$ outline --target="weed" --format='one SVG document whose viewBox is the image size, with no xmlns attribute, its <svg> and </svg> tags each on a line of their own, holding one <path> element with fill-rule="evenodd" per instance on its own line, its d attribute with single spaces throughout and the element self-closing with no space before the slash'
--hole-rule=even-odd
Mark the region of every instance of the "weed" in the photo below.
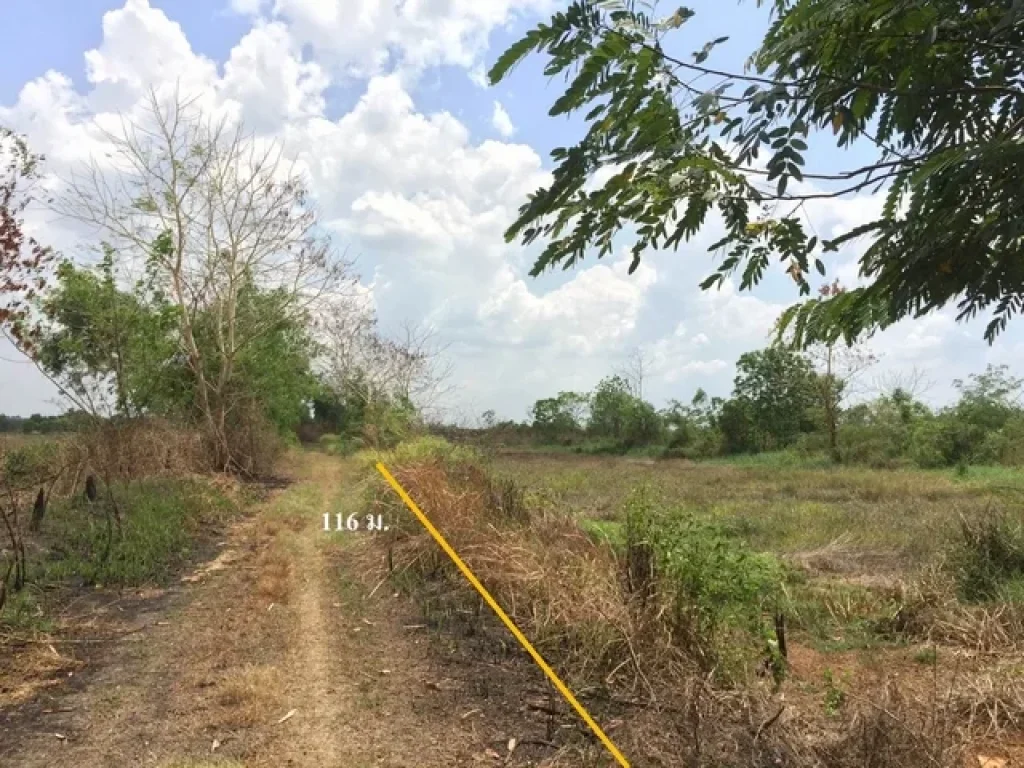
<svg viewBox="0 0 1024 768">
<path fill-rule="evenodd" d="M 933 645 L 918 650 L 913 657 L 914 661 L 920 664 L 934 666 L 937 662 L 938 656 L 936 647 Z"/>
<path fill-rule="evenodd" d="M 391 451 L 369 450 L 358 451 L 354 456 L 357 462 L 365 468 L 371 468 L 379 461 L 389 466 L 398 466 L 430 460 L 442 460 L 448 462 L 466 462 L 479 460 L 480 454 L 476 449 L 466 446 L 452 444 L 440 437 L 425 435 L 401 442 Z"/>
<path fill-rule="evenodd" d="M 844 691 L 837 683 L 831 669 L 826 669 L 823 674 L 825 686 L 825 690 L 823 699 L 824 712 L 831 717 L 836 717 L 839 715 L 846 698 Z"/>
<path fill-rule="evenodd" d="M 658 589 L 667 595 L 672 607 L 673 623 L 684 641 L 708 667 L 722 662 L 727 650 L 742 658 L 742 647 L 732 635 L 737 630 L 758 639 L 749 649 L 761 650 L 767 638 L 764 619 L 767 612 L 773 612 L 780 600 L 783 568 L 774 556 L 753 551 L 714 522 L 701 518 L 685 509 L 659 507 L 651 502 L 648 491 L 640 489 L 631 496 L 626 505 L 627 544 L 629 555 L 641 564 L 629 564 L 634 578 L 647 581 L 656 576 Z"/>
<path fill-rule="evenodd" d="M 120 504 L 126 512 L 121 534 L 115 537 L 108 556 L 103 557 L 106 546 L 107 528 L 104 521 L 74 501 L 55 507 L 51 515 L 48 537 L 53 543 L 48 557 L 36 563 L 35 579 L 43 582 L 81 579 L 88 583 L 130 585 L 165 581 L 186 561 L 202 528 L 211 524 L 218 524 L 235 511 L 234 503 L 202 481 L 155 479 L 142 481 L 118 489 Z"/>
<path fill-rule="evenodd" d="M 1015 590 L 1013 584 L 1024 577 L 1024 527 L 1019 516 L 1015 516 L 1004 510 L 991 508 L 974 517 L 962 516 L 960 529 L 961 539 L 954 551 L 951 560 L 962 596 L 968 601 L 980 601 L 997 599 L 1006 584 L 1011 593 Z"/>
<path fill-rule="evenodd" d="M 33 590 L 29 588 L 14 593 L 10 595 L 0 611 L 0 625 L 16 630 L 44 633 L 51 632 L 54 628 L 54 623 L 45 613 L 43 608 Z"/>
</svg>

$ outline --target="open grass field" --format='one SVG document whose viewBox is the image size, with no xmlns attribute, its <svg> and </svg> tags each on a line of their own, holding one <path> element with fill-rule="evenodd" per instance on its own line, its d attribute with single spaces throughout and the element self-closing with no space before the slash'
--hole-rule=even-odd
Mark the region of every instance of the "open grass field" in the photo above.
<svg viewBox="0 0 1024 768">
<path fill-rule="evenodd" d="M 428 466 L 411 463 L 401 478 L 435 514 L 471 564 L 578 689 L 603 691 L 611 703 L 602 715 L 627 722 L 619 737 L 643 765 L 759 764 L 766 759 L 793 765 L 1018 765 L 1024 752 L 1024 472 L 981 468 L 958 471 L 886 471 L 832 466 L 781 455 L 703 463 L 526 452 L 493 455 L 468 470 L 457 459 L 444 480 Z M 467 603 L 446 602 L 435 578 L 439 561 L 416 561 L 424 581 L 410 590 L 422 597 L 429 622 L 460 635 Z M 654 582 L 638 590 L 634 577 L 638 560 Z M 787 648 L 780 661 L 778 628 L 781 622 Z M 413 550 L 416 558 L 430 557 L 428 547 Z"/>
<path fill-rule="evenodd" d="M 89 513 L 74 504 L 54 507 L 30 549 L 32 587 L 19 593 L 0 621 L 0 724 L 12 737 L 0 744 L 0 763 L 25 766 L 143 764 L 172 768 L 347 765 L 436 768 L 487 763 L 528 768 L 608 767 L 609 755 L 372 468 L 381 458 L 636 768 L 712 766 L 1007 768 L 1024 764 L 1024 613 L 1021 473 L 971 468 L 967 473 L 867 470 L 801 462 L 787 455 L 702 463 L 537 452 L 489 455 L 424 437 L 385 453 L 342 458 L 319 452 L 291 452 L 283 467 L 289 480 L 260 494 L 233 488 L 241 506 L 228 510 L 218 490 L 180 480 L 139 480 L 123 491 L 126 532 L 102 574 L 85 554 L 100 548 L 70 523 Z M 323 530 L 323 514 L 383 517 L 389 531 Z"/>
<path fill-rule="evenodd" d="M 1024 504 L 1024 471 L 1002 468 L 973 467 L 962 477 L 952 470 L 876 470 L 863 467 L 834 467 L 772 454 L 696 463 L 679 461 L 530 453 L 498 455 L 493 461 L 494 471 L 524 484 L 542 502 L 571 510 L 583 520 L 602 522 L 612 532 L 622 520 L 624 502 L 634 489 L 645 485 L 659 502 L 682 507 L 722 522 L 757 549 L 798 557 L 835 555 L 833 566 L 839 571 L 865 566 L 871 575 L 904 575 L 933 561 L 946 551 L 959 532 L 960 515 L 972 516 L 996 506 L 1019 510 Z"/>
<path fill-rule="evenodd" d="M 513 454 L 494 457 L 493 471 L 524 486 L 536 504 L 556 508 L 577 516 L 584 529 L 620 548 L 625 544 L 624 517 L 629 495 L 643 488 L 661 510 L 684 510 L 713 523 L 754 551 L 772 553 L 791 569 L 786 583 L 790 623 L 817 647 L 837 649 L 908 641 L 888 626 L 923 585 L 956 591 L 956 559 L 964 554 L 964 525 L 998 516 L 1018 533 L 1012 544 L 1021 546 L 1020 526 L 1024 524 L 1024 471 L 1001 468 L 973 467 L 965 475 L 952 470 L 876 470 L 802 461 L 783 454 L 696 463 L 566 455 Z M 1024 602 L 1022 581 L 1011 574 L 991 604 Z M 1024 648 L 1024 638 L 1006 638 L 1012 645 Z"/>
</svg>

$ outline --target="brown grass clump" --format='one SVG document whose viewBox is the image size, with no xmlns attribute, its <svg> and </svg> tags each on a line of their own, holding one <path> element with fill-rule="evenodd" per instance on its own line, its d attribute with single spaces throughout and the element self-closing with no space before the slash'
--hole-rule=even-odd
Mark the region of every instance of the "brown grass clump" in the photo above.
<svg viewBox="0 0 1024 768">
<path fill-rule="evenodd" d="M 441 463 L 429 461 L 401 468 L 399 479 L 425 510 L 430 510 L 431 519 L 514 620 L 531 631 L 531 638 L 542 653 L 555 651 L 570 674 L 607 677 L 628 653 L 633 620 L 620 584 L 617 557 L 609 547 L 596 545 L 573 521 L 555 514 L 530 515 L 516 487 L 493 482 L 474 465 L 456 465 L 449 472 Z M 396 569 L 410 563 L 421 576 L 454 575 L 454 568 L 430 538 L 418 534 L 400 538 L 396 545 Z M 467 591 L 464 596 L 471 603 L 480 601 Z M 448 606 L 447 611 L 461 611 L 461 606 Z"/>
<path fill-rule="evenodd" d="M 159 476 L 178 476 L 203 472 L 209 469 L 201 437 L 198 432 L 155 418 L 147 418 L 123 422 L 111 423 L 77 434 L 73 441 L 84 454 L 82 458 L 88 470 L 112 481 Z"/>
<path fill-rule="evenodd" d="M 290 592 L 291 564 L 290 559 L 278 549 L 277 545 L 272 545 L 261 554 L 257 562 L 259 573 L 257 581 L 257 592 L 260 597 L 280 604 L 286 602 Z"/>
<path fill-rule="evenodd" d="M 939 565 L 924 570 L 904 587 L 900 620 L 904 632 L 910 636 L 929 642 L 946 644 L 981 653 L 1014 653 L 1024 651 L 1024 605 L 1017 603 L 965 604 L 958 599 L 953 577 Z"/>
<path fill-rule="evenodd" d="M 268 665 L 255 665 L 251 664 L 229 671 L 217 685 L 215 700 L 221 709 L 215 714 L 219 725 L 230 727 L 252 726 L 261 723 L 269 723 L 279 704 L 284 686 L 280 670 L 276 667 Z"/>
</svg>

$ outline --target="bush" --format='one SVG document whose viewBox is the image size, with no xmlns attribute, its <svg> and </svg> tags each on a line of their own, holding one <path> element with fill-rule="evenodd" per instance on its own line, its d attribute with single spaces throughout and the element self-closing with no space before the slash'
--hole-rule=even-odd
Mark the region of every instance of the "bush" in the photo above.
<svg viewBox="0 0 1024 768">
<path fill-rule="evenodd" d="M 1019 513 L 1015 515 L 1005 511 L 990 510 L 975 518 L 961 517 L 960 540 L 951 560 L 961 594 L 966 600 L 979 601 L 999 599 L 1009 585 L 1017 584 L 1024 576 L 1024 520 Z"/>
<path fill-rule="evenodd" d="M 989 433 L 982 444 L 977 460 L 982 463 L 991 463 L 1009 466 L 1024 466 L 1024 417 L 1016 416 L 1007 421 L 1002 428 L 997 431 Z"/>
<path fill-rule="evenodd" d="M 914 426 L 910 435 L 909 456 L 920 468 L 935 468 L 949 466 L 954 463 L 952 459 L 953 451 L 952 441 L 947 425 L 939 418 L 919 420 Z"/>
<path fill-rule="evenodd" d="M 900 443 L 893 431 L 882 425 L 843 425 L 839 431 L 839 440 L 840 454 L 844 462 L 867 465 L 876 468 L 893 468 L 899 464 L 901 458 Z"/>
<path fill-rule="evenodd" d="M 642 488 L 633 492 L 626 503 L 626 536 L 627 560 L 633 590 L 655 587 L 669 602 L 674 627 L 680 638 L 708 668 L 725 661 L 728 668 L 746 655 L 743 644 L 734 642 L 736 632 L 749 635 L 755 642 L 746 644 L 746 652 L 763 650 L 765 635 L 764 613 L 778 604 L 783 576 L 782 564 L 772 555 L 753 552 L 748 546 L 715 522 L 698 517 L 688 510 L 664 508 L 652 502 L 647 491 Z"/>
<path fill-rule="evenodd" d="M 321 436 L 318 442 L 322 450 L 330 454 L 340 456 L 345 456 L 353 454 L 364 449 L 365 445 L 364 441 L 358 437 L 346 437 L 332 433 L 328 433 Z"/>
<path fill-rule="evenodd" d="M 419 463 L 432 460 L 439 460 L 449 462 L 467 462 L 480 460 L 480 454 L 476 449 L 469 446 L 452 444 L 443 438 L 431 435 L 423 435 L 400 443 L 391 450 L 387 451 L 368 449 L 357 452 L 355 457 L 364 467 L 371 468 L 379 461 L 390 467 Z"/>
<path fill-rule="evenodd" d="M 722 433 L 715 429 L 687 426 L 676 431 L 669 443 L 662 453 L 662 458 L 681 458 L 695 460 L 711 458 L 721 455 L 724 451 L 724 439 Z"/>
<path fill-rule="evenodd" d="M 231 460 L 227 470 L 248 478 L 258 478 L 271 476 L 285 445 L 282 437 L 285 431 L 271 421 L 256 401 L 248 400 L 240 403 L 231 413 L 225 425 L 224 434 L 227 450 Z M 220 452 L 214 440 L 210 440 L 210 448 L 213 458 L 213 466 L 219 468 L 217 457 Z"/>
</svg>

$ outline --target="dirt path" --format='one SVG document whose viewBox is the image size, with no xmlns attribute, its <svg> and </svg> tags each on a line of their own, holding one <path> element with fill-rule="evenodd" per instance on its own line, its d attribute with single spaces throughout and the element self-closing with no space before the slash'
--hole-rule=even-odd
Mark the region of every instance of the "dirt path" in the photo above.
<svg viewBox="0 0 1024 768">
<path fill-rule="evenodd" d="M 0 711 L 0 765 L 22 768 L 125 766 L 292 766 L 296 768 L 432 768 L 480 764 L 533 765 L 528 746 L 508 755 L 509 739 L 528 744 L 527 731 L 540 729 L 519 698 L 520 688 L 496 665 L 482 686 L 479 669 L 444 662 L 413 607 L 382 582 L 383 560 L 366 532 L 333 534 L 322 532 L 323 512 L 348 514 L 357 508 L 360 490 L 353 470 L 337 459 L 306 453 L 295 465 L 296 482 L 270 499 L 257 513 L 234 527 L 213 567 L 202 568 L 176 588 L 139 602 L 119 640 L 100 647 L 81 646 L 77 651 L 79 671 L 66 682 L 8 712 Z"/>
</svg>

